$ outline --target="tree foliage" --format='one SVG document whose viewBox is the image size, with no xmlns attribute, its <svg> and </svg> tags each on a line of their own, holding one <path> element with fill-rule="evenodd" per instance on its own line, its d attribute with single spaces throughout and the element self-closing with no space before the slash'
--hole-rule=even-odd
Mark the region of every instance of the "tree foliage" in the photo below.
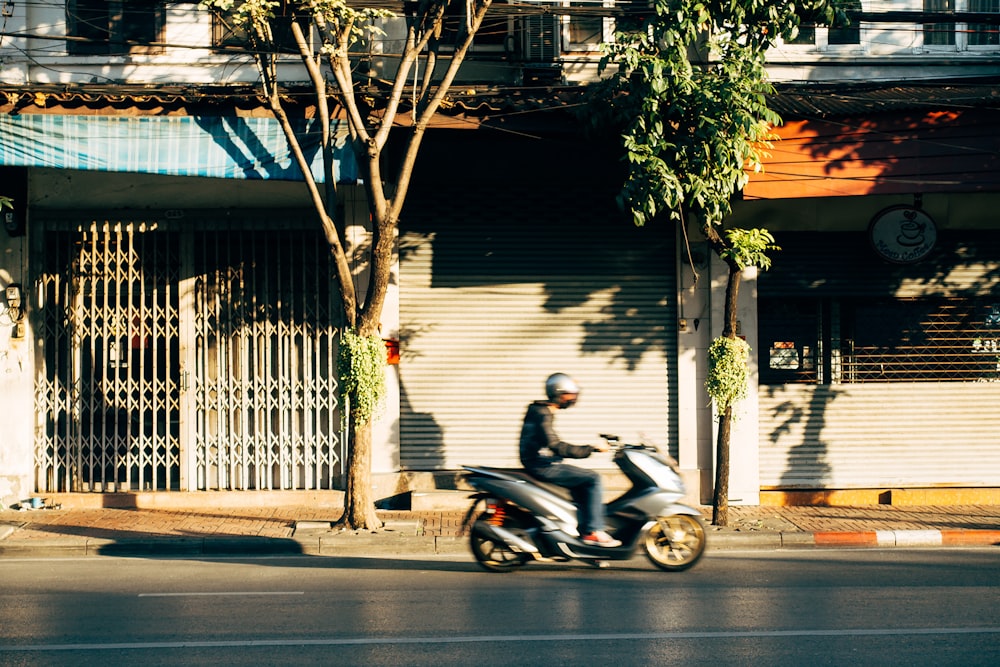
<svg viewBox="0 0 1000 667">
<path fill-rule="evenodd" d="M 747 364 L 750 350 L 748 344 L 740 338 L 721 336 L 714 340 L 708 351 L 709 369 L 705 385 L 710 397 L 714 400 L 718 410 L 724 412 L 736 403 L 746 397 L 749 371 Z"/>
<path fill-rule="evenodd" d="M 764 229 L 720 231 L 734 195 L 744 187 L 752 171 L 758 170 L 781 118 L 768 107 L 767 97 L 774 92 L 766 71 L 766 53 L 781 38 L 792 38 L 803 21 L 828 23 L 835 19 L 836 5 L 826 0 L 652 0 L 652 15 L 630 25 L 620 25 L 613 43 L 606 45 L 601 70 L 611 72 L 598 91 L 601 103 L 593 117 L 599 123 L 610 123 L 621 130 L 628 170 L 618 201 L 639 226 L 658 219 L 674 220 L 686 227 L 689 213 L 697 216 L 709 245 L 728 267 L 723 331 L 709 351 L 709 391 L 720 411 L 713 523 L 727 525 L 729 450 L 733 403 L 747 393 L 746 345 L 736 336 L 736 309 L 741 273 L 747 266 L 770 267 L 767 251 L 778 249 L 771 234 Z"/>
<path fill-rule="evenodd" d="M 721 257 L 741 271 L 750 266 L 754 266 L 766 271 L 771 265 L 771 260 L 766 252 L 781 250 L 776 244 L 773 236 L 767 229 L 745 229 L 735 228 L 724 231 L 728 243 L 720 252 Z"/>
<path fill-rule="evenodd" d="M 381 54 L 384 62 L 396 61 L 382 79 L 364 60 L 382 33 L 382 21 L 393 18 L 384 3 L 340 0 L 202 0 L 202 6 L 215 11 L 236 33 L 246 35 L 246 54 L 256 65 L 265 102 L 283 130 L 290 149 L 305 179 L 305 184 L 333 258 L 345 325 L 342 337 L 346 345 L 355 340 L 372 341 L 377 337 L 393 264 L 397 229 L 421 142 L 430 123 L 444 99 L 493 0 L 420 0 L 404 3 L 402 46 L 399 55 Z M 351 411 L 344 515 L 339 523 L 347 528 L 370 529 L 382 526 L 375 513 L 370 481 L 372 405 L 363 389 L 378 386 L 384 369 L 381 363 L 341 364 L 349 375 L 341 379 Z M 371 240 L 365 247 L 347 249 L 345 220 L 338 220 L 333 154 L 335 124 L 346 123 L 349 140 L 360 166 L 371 220 Z M 291 124 L 279 68 L 298 56 L 314 92 L 316 117 L 320 124 L 325 179 L 317 184 Z M 447 56 L 439 56 L 447 12 L 453 4 L 452 16 L 462 17 L 449 37 Z M 391 135 L 401 137 L 401 158 L 389 165 L 383 156 Z M 290 56 L 285 32 L 276 30 L 278 10 L 295 46 Z M 356 292 L 354 276 L 367 271 L 367 287 L 363 295 Z M 405 110 L 411 118 L 410 126 L 393 131 L 399 114 Z"/>
<path fill-rule="evenodd" d="M 662 215 L 681 220 L 685 209 L 698 213 L 706 226 L 718 225 L 731 210 L 730 199 L 748 180 L 747 169 L 759 169 L 761 156 L 772 138 L 771 128 L 781 123 L 778 115 L 767 107 L 767 95 L 774 91 L 766 73 L 765 54 L 779 37 L 793 37 L 803 19 L 833 19 L 833 7 L 823 0 L 800 2 L 765 0 L 653 0 L 653 16 L 637 25 L 624 26 L 606 48 L 601 68 L 618 67 L 605 83 L 601 96 L 612 102 L 603 109 L 621 129 L 628 162 L 628 175 L 621 194 L 621 202 L 640 226 Z"/>
<path fill-rule="evenodd" d="M 356 405 L 352 405 L 351 414 L 355 427 L 363 425 L 376 416 L 384 400 L 386 389 L 383 369 L 386 357 L 386 349 L 382 338 L 376 335 L 364 337 L 346 330 L 341 336 L 338 355 L 338 372 L 345 392 L 354 398 Z"/>
</svg>

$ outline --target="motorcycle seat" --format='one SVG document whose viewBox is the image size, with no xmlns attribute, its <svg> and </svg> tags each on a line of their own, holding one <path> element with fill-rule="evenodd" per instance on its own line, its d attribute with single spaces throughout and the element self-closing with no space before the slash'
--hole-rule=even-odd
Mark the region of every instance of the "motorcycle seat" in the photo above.
<svg viewBox="0 0 1000 667">
<path fill-rule="evenodd" d="M 525 482 L 544 489 L 555 495 L 568 501 L 573 502 L 572 495 L 569 489 L 534 477 L 521 468 L 499 468 L 482 466 L 481 468 L 485 470 L 491 471 L 519 479 Z"/>
</svg>

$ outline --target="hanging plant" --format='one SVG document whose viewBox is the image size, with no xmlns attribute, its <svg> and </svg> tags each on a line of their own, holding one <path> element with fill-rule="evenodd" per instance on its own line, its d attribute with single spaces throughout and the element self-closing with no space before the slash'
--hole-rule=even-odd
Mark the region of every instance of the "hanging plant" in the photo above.
<svg viewBox="0 0 1000 667">
<path fill-rule="evenodd" d="M 706 388 L 710 396 L 716 403 L 719 414 L 747 396 L 748 389 L 749 372 L 748 363 L 750 348 L 744 339 L 721 336 L 713 341 L 708 351 L 709 368 L 706 383 Z"/>
<path fill-rule="evenodd" d="M 379 335 L 361 336 L 354 332 L 345 330 L 341 334 L 338 356 L 338 372 L 343 393 L 351 396 L 350 412 L 353 416 L 355 427 L 369 422 L 376 415 L 382 404 L 385 393 L 384 367 L 386 362 L 386 350 L 384 342 Z"/>
</svg>

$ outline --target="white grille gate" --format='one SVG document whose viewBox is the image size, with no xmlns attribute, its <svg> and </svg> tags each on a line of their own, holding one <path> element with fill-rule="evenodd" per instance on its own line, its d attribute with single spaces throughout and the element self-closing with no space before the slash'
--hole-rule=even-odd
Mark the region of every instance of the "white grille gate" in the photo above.
<svg viewBox="0 0 1000 667">
<path fill-rule="evenodd" d="M 142 490 L 331 489 L 339 484 L 344 459 L 336 376 L 338 312 L 326 245 L 315 231 L 242 228 L 212 230 L 210 221 L 141 220 L 131 217 L 116 221 L 47 221 L 38 284 L 41 306 L 36 324 L 41 346 L 35 392 L 39 424 L 35 452 L 38 491 L 104 492 Z"/>
<path fill-rule="evenodd" d="M 43 299 L 39 332 L 44 356 L 36 381 L 36 405 L 41 427 L 36 445 L 36 484 L 40 491 L 105 491 L 176 488 L 179 482 L 180 445 L 178 433 L 179 399 L 176 380 L 178 319 L 176 281 L 178 239 L 175 233 L 150 233 L 155 226 L 142 222 L 93 222 L 73 230 L 52 230 L 47 234 L 40 285 Z"/>
<path fill-rule="evenodd" d="M 197 420 L 194 467 L 198 489 L 330 489 L 338 482 L 342 457 L 336 374 L 337 341 L 328 248 L 319 236 L 306 231 L 235 231 L 198 233 L 193 247 L 194 307 L 192 386 Z"/>
</svg>

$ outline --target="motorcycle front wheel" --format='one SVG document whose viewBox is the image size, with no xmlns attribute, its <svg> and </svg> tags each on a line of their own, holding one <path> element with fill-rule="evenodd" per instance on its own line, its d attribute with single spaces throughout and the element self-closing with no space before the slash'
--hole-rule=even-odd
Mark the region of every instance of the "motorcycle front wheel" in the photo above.
<svg viewBox="0 0 1000 667">
<path fill-rule="evenodd" d="M 644 544 L 647 556 L 656 567 L 666 571 L 683 571 L 693 566 L 703 555 L 706 545 L 706 534 L 701 522 L 695 516 L 685 515 L 673 515 L 658 518 L 645 535 Z"/>
<path fill-rule="evenodd" d="M 525 564 L 529 559 L 528 555 L 514 551 L 504 543 L 495 539 L 473 524 L 470 533 L 470 544 L 472 552 L 479 565 L 492 572 L 509 572 Z"/>
</svg>

